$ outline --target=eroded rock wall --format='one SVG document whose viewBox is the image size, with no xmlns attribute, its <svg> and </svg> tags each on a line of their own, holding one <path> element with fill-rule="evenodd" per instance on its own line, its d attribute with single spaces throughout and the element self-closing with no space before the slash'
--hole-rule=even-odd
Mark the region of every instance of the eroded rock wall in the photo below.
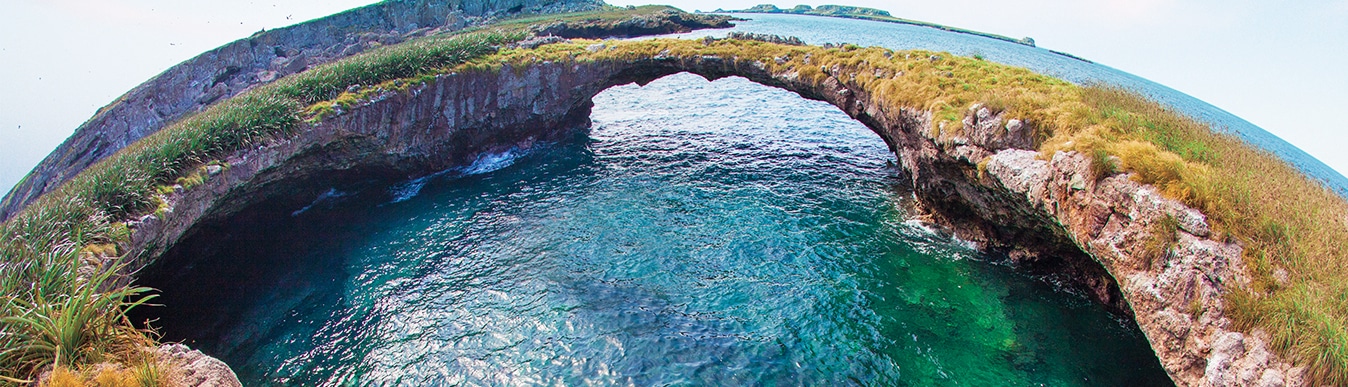
<svg viewBox="0 0 1348 387">
<path fill-rule="evenodd" d="M 931 219 L 988 250 L 1006 253 L 1019 267 L 1050 276 L 1053 280 L 1073 285 L 1104 304 L 1131 316 L 1147 337 L 1164 368 L 1179 386 L 1268 386 L 1303 385 L 1300 368 L 1292 366 L 1271 352 L 1268 335 L 1260 330 L 1249 334 L 1235 331 L 1223 308 L 1228 289 L 1246 284 L 1240 246 L 1213 236 L 1203 213 L 1161 196 L 1154 188 L 1131 180 L 1130 175 L 1094 176 L 1088 157 L 1071 152 L 1042 155 L 1035 150 L 1033 127 L 978 105 L 970 106 L 959 131 L 933 126 L 930 113 L 877 104 L 864 89 L 847 84 L 848 75 L 832 68 L 832 76 L 819 85 L 801 85 L 875 130 L 895 150 L 920 202 L 931 212 Z M 1157 249 L 1156 238 L 1174 239 Z M 795 79 L 788 74 L 774 78 Z M 1173 229 L 1157 225 L 1169 222 Z"/>
<path fill-rule="evenodd" d="M 209 51 L 173 67 L 131 90 L 100 110 L 48 156 L 0 201 L 0 221 L 5 220 L 41 195 L 53 189 L 99 160 L 191 113 L 257 85 L 381 45 L 395 44 L 414 37 L 456 30 L 490 21 L 495 18 L 525 13 L 552 13 L 591 10 L 604 6 L 602 0 L 391 0 L 291 26 L 262 32 Z"/>
<path fill-rule="evenodd" d="M 850 84 L 840 68 L 820 81 L 806 80 L 792 73 L 771 73 L 759 62 L 711 56 L 675 57 L 661 55 L 636 61 L 544 62 L 525 66 L 442 75 L 428 83 L 374 97 L 366 103 L 303 129 L 299 135 L 235 154 L 228 159 L 231 166 L 198 187 L 168 197 L 172 208 L 163 219 L 149 216 L 131 224 L 137 229 L 130 251 L 148 263 L 205 221 L 225 219 L 251 203 L 285 197 L 313 198 L 337 179 L 379 175 L 396 181 L 470 163 L 480 153 L 534 144 L 584 127 L 594 95 L 611 86 L 632 82 L 642 83 L 684 70 L 712 78 L 735 75 L 833 104 L 880 135 L 893 150 L 930 219 L 989 250 L 1003 253 L 1022 268 L 1050 276 L 1129 316 L 1134 317 L 1172 378 L 1180 385 L 1299 385 L 1299 372 L 1270 353 L 1265 335 L 1235 332 L 1222 310 L 1224 290 L 1243 283 L 1239 246 L 1215 239 L 1203 215 L 1163 196 L 1124 175 L 1093 177 L 1089 159 L 1073 153 L 1042 155 L 1033 150 L 1034 127 L 978 106 L 970 107 L 961 130 L 933 127 L 931 112 L 880 104 L 865 90 Z M 1146 250 L 1161 222 L 1173 222 L 1174 242 L 1157 251 Z"/>
<path fill-rule="evenodd" d="M 1081 248 L 1112 273 L 1135 313 L 1135 317 L 1164 366 L 1180 385 L 1241 386 L 1300 385 L 1300 373 L 1271 354 L 1267 336 L 1258 332 L 1250 336 L 1234 331 L 1230 320 L 1224 315 L 1223 296 L 1228 289 L 1244 285 L 1240 246 L 1215 239 L 1202 213 L 1162 196 L 1151 187 L 1133 181 L 1126 175 L 1091 178 L 1090 159 L 1071 152 L 1059 152 L 1044 160 L 1038 152 L 1005 149 L 992 155 L 986 167 L 989 179 L 1012 194 L 1022 203 L 1057 220 Z M 1173 238 L 1173 242 L 1154 248 L 1156 238 Z M 1174 229 L 1157 225 L 1174 224 Z"/>
</svg>

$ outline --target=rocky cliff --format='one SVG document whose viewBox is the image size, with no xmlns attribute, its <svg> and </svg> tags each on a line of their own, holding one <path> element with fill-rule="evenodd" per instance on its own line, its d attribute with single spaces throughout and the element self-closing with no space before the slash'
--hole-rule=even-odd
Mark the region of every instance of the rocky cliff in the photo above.
<svg viewBox="0 0 1348 387">
<path fill-rule="evenodd" d="M 605 4 L 601 0 L 391 0 L 291 26 L 261 32 L 202 54 L 173 67 L 133 89 L 97 112 L 10 191 L 0 203 L 0 221 L 7 219 L 41 195 L 52 190 L 94 163 L 178 119 L 254 86 L 381 45 L 395 44 L 414 37 L 456 30 L 519 14 L 570 12 L 598 9 Z"/>
<path fill-rule="evenodd" d="M 933 126 L 932 112 L 884 104 L 855 82 L 855 74 L 872 74 L 865 68 L 825 68 L 826 78 L 803 77 L 791 71 L 774 73 L 758 59 L 704 55 L 673 55 L 667 50 L 655 55 L 633 55 L 624 60 L 572 61 L 543 60 L 445 74 L 423 84 L 370 97 L 358 106 L 305 127 L 298 135 L 228 156 L 230 168 L 218 171 L 199 187 L 168 195 L 169 208 L 162 217 L 146 216 L 130 224 L 136 231 L 129 251 L 144 262 L 152 261 L 202 223 L 223 220 L 253 203 L 277 200 L 307 201 L 328 187 L 371 178 L 398 180 L 468 164 L 480 153 L 533 144 L 585 126 L 593 96 L 612 85 L 647 81 L 686 70 L 710 78 L 738 76 L 833 104 L 880 135 L 893 150 L 931 220 L 995 253 L 1002 253 L 1020 267 L 1064 283 L 1136 320 L 1171 377 L 1180 385 L 1300 385 L 1300 372 L 1270 353 L 1265 334 L 1235 332 L 1223 310 L 1225 289 L 1244 283 L 1239 246 L 1214 237 L 1202 213 L 1160 196 L 1153 188 L 1133 181 L 1128 175 L 1094 176 L 1088 158 L 1070 152 L 1042 155 L 1035 151 L 1033 126 L 975 104 L 967 110 L 961 132 Z M 597 43 L 575 49 L 581 51 L 624 50 L 627 43 Z"/>
<path fill-rule="evenodd" d="M 976 168 L 982 159 L 983 176 L 965 175 L 969 183 L 956 199 L 939 204 L 944 222 L 964 237 L 1011 249 L 1013 259 L 1033 265 L 1041 265 L 1043 246 L 1023 244 L 1019 232 L 1039 228 L 1044 232 L 1061 232 L 1067 239 L 1062 246 L 1078 249 L 1107 271 L 1111 282 L 1088 280 L 1084 285 L 1104 302 L 1126 302 L 1137 324 L 1146 334 L 1163 366 L 1179 385 L 1228 386 L 1268 386 L 1301 385 L 1301 370 L 1279 360 L 1271 351 L 1268 335 L 1258 330 L 1249 335 L 1236 331 L 1224 311 L 1224 294 L 1247 283 L 1239 245 L 1215 237 L 1202 213 L 1162 196 L 1153 188 L 1133 181 L 1129 175 L 1096 176 L 1087 157 L 1067 151 L 1044 156 L 1035 151 L 997 145 L 998 139 L 1014 138 L 1020 123 L 994 115 L 986 109 L 974 106 L 965 120 L 966 127 L 975 129 L 967 136 L 932 141 L 968 168 Z"/>
</svg>

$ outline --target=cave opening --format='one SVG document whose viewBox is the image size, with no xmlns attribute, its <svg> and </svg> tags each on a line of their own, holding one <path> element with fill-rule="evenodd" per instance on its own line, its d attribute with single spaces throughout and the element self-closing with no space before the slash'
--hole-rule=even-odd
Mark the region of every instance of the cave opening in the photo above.
<svg viewBox="0 0 1348 387">
<path fill-rule="evenodd" d="M 168 341 L 183 341 L 232 364 L 246 384 L 439 383 L 660 383 L 735 384 L 859 382 L 863 384 L 975 383 L 980 384 L 1156 385 L 1170 383 L 1136 326 L 1090 300 L 1015 269 L 913 219 L 912 199 L 890 148 L 865 126 L 831 105 L 737 77 L 708 81 L 690 73 L 662 77 L 644 86 L 620 84 L 593 97 L 592 125 L 574 127 L 555 139 L 492 148 L 459 167 L 410 179 L 380 178 L 378 171 L 346 172 L 342 178 L 296 181 L 305 196 L 270 199 L 213 222 L 200 223 L 143 275 L 141 283 L 163 290 L 162 307 L 138 310 L 136 319 L 156 318 Z"/>
</svg>

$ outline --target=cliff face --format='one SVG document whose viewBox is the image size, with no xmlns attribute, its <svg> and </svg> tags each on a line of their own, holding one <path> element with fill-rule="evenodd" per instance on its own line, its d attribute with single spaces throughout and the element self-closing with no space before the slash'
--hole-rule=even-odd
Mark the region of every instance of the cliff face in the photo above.
<svg viewBox="0 0 1348 387">
<path fill-rule="evenodd" d="M 468 164 L 479 154 L 565 135 L 587 123 L 592 96 L 613 85 L 651 80 L 685 70 L 711 78 L 735 75 L 833 104 L 880 135 L 898 157 L 930 219 L 989 250 L 1004 252 L 1020 267 L 1049 276 L 1080 289 L 1106 305 L 1134 317 L 1172 378 L 1181 385 L 1299 385 L 1299 373 L 1268 352 L 1266 336 L 1234 332 L 1222 309 L 1224 289 L 1243 282 L 1239 246 L 1213 239 L 1204 216 L 1122 175 L 1094 178 L 1087 158 L 1070 152 L 1041 156 L 1033 150 L 1034 128 L 976 105 L 967 112 L 963 134 L 951 135 L 932 128 L 932 112 L 880 105 L 835 68 L 823 81 L 809 81 L 793 73 L 771 74 L 759 62 L 712 56 L 678 57 L 663 55 L 628 61 L 552 62 L 442 75 L 425 84 L 377 96 L 362 105 L 304 128 L 297 136 L 231 155 L 230 166 L 198 187 L 170 195 L 171 208 L 162 219 L 150 215 L 130 224 L 136 230 L 129 251 L 144 263 L 154 260 L 204 222 L 223 220 L 252 203 L 289 198 L 306 201 L 332 185 L 369 178 L 402 179 Z M 1150 248 L 1159 231 L 1173 233 L 1172 243 Z"/>
<path fill-rule="evenodd" d="M 99 111 L 47 157 L 0 201 L 0 221 L 4 221 L 41 195 L 52 190 L 90 165 L 180 118 L 256 85 L 263 84 L 310 67 L 352 55 L 379 45 L 395 44 L 414 37 L 459 29 L 515 14 L 570 12 L 596 9 L 605 4 L 600 0 L 391 0 L 292 26 L 258 33 L 207 52 L 173 67 L 130 91 Z"/>
<path fill-rule="evenodd" d="M 1248 281 L 1242 274 L 1241 247 L 1214 239 L 1203 214 L 1161 196 L 1152 188 L 1132 181 L 1125 174 L 1097 180 L 1091 178 L 1090 160 L 1075 153 L 1058 153 L 1043 161 L 1037 152 L 1009 148 L 992 154 L 986 166 L 990 182 L 1004 195 L 1009 195 L 1016 206 L 1047 215 L 1068 233 L 1078 246 L 1113 274 L 1138 323 L 1146 333 L 1163 365 L 1179 384 L 1223 386 L 1242 385 L 1274 386 L 1299 384 L 1300 371 L 1289 372 L 1290 366 L 1271 355 L 1267 335 L 1259 332 L 1249 336 L 1235 331 L 1223 310 L 1225 289 L 1241 286 Z M 1172 236 L 1170 244 L 1157 248 L 1151 241 Z M 978 207 L 974 211 L 984 213 L 993 208 Z"/>
</svg>

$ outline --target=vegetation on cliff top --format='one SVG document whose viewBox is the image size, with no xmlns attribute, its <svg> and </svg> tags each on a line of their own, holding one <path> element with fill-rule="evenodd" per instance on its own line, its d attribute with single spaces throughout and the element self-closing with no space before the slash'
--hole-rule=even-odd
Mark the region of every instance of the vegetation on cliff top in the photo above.
<svg viewBox="0 0 1348 387">
<path fill-rule="evenodd" d="M 1342 242 L 1348 239 L 1348 203 L 1268 153 L 1127 92 L 1102 87 L 1082 87 L 1022 69 L 948 54 L 850 46 L 830 48 L 735 40 L 576 41 L 496 52 L 495 46 L 524 38 L 522 22 L 514 29 L 420 40 L 377 50 L 289 77 L 246 93 L 172 125 L 100 162 L 0 226 L 0 290 L 4 290 L 5 314 L 0 320 L 0 346 L 33 348 L 34 356 L 21 351 L 0 351 L 0 371 L 11 377 L 30 377 L 60 357 L 62 366 L 116 359 L 113 354 L 136 336 L 121 311 L 145 300 L 145 289 L 129 288 L 118 274 L 118 245 L 126 242 L 129 233 L 121 221 L 155 210 L 162 201 L 156 190 L 193 171 L 198 165 L 303 129 L 303 119 L 365 99 L 369 93 L 347 87 L 361 84 L 371 90 L 396 91 L 445 72 L 498 71 L 505 63 L 517 67 L 544 61 L 624 61 L 666 57 L 720 56 L 820 83 L 832 76 L 871 92 L 881 105 L 932 110 L 937 137 L 955 136 L 970 105 L 979 103 L 1030 123 L 1038 132 L 1042 153 L 1071 150 L 1118 163 L 1101 173 L 1130 172 L 1135 179 L 1206 213 L 1217 233 L 1242 243 L 1253 284 L 1235 292 L 1228 307 L 1242 327 L 1269 330 L 1278 349 L 1309 368 L 1309 377 L 1330 384 L 1348 384 L 1348 254 Z M 58 323 L 50 339 L 36 333 L 43 330 L 25 320 L 71 321 L 77 313 L 94 316 L 95 323 Z M 72 302 L 85 296 L 109 300 L 95 303 Z M 73 304 L 78 313 L 58 308 Z"/>
<path fill-rule="evenodd" d="M 150 135 L 99 162 L 37 200 L 0 225 L 0 319 L 0 385 L 24 383 L 56 365 L 60 375 L 93 382 L 125 370 L 127 375 L 158 375 L 158 364 L 144 360 L 145 348 L 154 345 L 153 332 L 135 330 L 124 311 L 151 301 L 153 289 L 130 286 L 130 274 L 139 268 L 125 267 L 136 259 L 118 250 L 129 242 L 133 229 L 127 225 L 145 215 L 165 216 L 165 195 L 175 184 L 209 177 L 201 174 L 202 165 L 223 158 L 236 151 L 292 135 L 302 127 L 305 106 L 335 98 L 353 85 L 367 85 L 437 73 L 473 58 L 493 53 L 502 45 L 524 39 L 530 31 L 560 23 L 567 28 L 621 28 L 624 21 L 659 22 L 673 18 L 711 23 L 723 19 L 687 14 L 667 6 L 645 6 L 523 18 L 449 35 L 431 36 L 376 49 L 278 80 L 221 102 Z M 94 367 L 101 363 L 122 364 L 121 368 Z"/>
<path fill-rule="evenodd" d="M 881 48 L 786 46 L 754 41 L 727 40 L 712 42 L 658 40 L 609 43 L 607 49 L 587 50 L 591 42 L 577 42 L 540 47 L 534 50 L 511 50 L 466 63 L 463 68 L 484 68 L 549 60 L 634 60 L 662 55 L 674 57 L 716 56 L 754 62 L 775 73 L 792 73 L 819 83 L 832 75 L 872 93 L 882 106 L 904 106 L 934 111 L 934 129 L 943 137 L 957 135 L 967 107 L 977 102 L 1028 122 L 1037 130 L 1040 152 L 1074 151 L 1119 163 L 1113 167 L 1206 214 L 1217 236 L 1241 243 L 1251 285 L 1233 290 L 1226 307 L 1242 330 L 1263 329 L 1271 334 L 1274 347 L 1307 369 L 1309 379 L 1334 386 L 1348 384 L 1348 264 L 1348 202 L 1275 156 L 1132 93 L 1107 87 L 1082 87 L 1025 70 L 975 59 L 921 51 L 893 51 Z"/>
<path fill-rule="evenodd" d="M 149 289 L 126 286 L 124 264 L 134 257 L 120 257 L 116 246 L 128 243 L 130 235 L 124 221 L 158 210 L 163 204 L 162 187 L 174 185 L 177 178 L 195 170 L 197 166 L 244 148 L 289 135 L 299 127 L 301 108 L 315 101 L 331 98 L 350 85 L 376 83 L 389 79 L 411 76 L 492 52 L 495 46 L 522 38 L 524 33 L 483 33 L 446 38 L 421 40 L 360 55 L 290 77 L 234 97 L 154 133 L 98 163 L 24 209 L 0 227 L 0 291 L 4 291 L 0 312 L 0 371 L 9 382 L 31 378 L 52 364 L 79 370 L 91 378 L 98 375 L 90 366 L 103 362 L 134 364 L 138 350 L 154 343 L 125 320 L 125 310 L 149 301 Z"/>
<path fill-rule="evenodd" d="M 1348 255 L 1339 242 L 1348 239 L 1348 203 L 1278 158 L 1130 92 L 1106 87 L 1083 87 L 1026 70 L 976 59 L 923 51 L 894 51 L 880 48 L 796 46 L 734 39 L 713 41 L 657 40 L 630 42 L 573 41 L 527 49 L 512 49 L 476 59 L 444 72 L 496 71 L 507 65 L 517 69 L 546 61 L 632 61 L 658 57 L 685 58 L 711 56 L 754 62 L 775 73 L 791 73 L 817 83 L 832 76 L 871 92 L 883 106 L 901 106 L 933 111 L 936 136 L 946 138 L 959 135 L 968 106 L 977 103 L 1029 122 L 1037 131 L 1039 150 L 1046 155 L 1059 151 L 1074 151 L 1089 155 L 1101 164 L 1097 170 L 1103 174 L 1130 172 L 1137 181 L 1155 186 L 1161 193 L 1203 211 L 1220 237 L 1240 241 L 1253 284 L 1232 294 L 1228 308 L 1243 329 L 1263 328 L 1272 334 L 1275 347 L 1308 368 L 1308 377 L 1333 384 L 1348 382 L 1348 343 L 1344 295 L 1348 293 Z M 353 105 L 373 93 L 345 93 L 337 99 Z M 417 80 L 381 84 L 380 90 L 396 90 Z"/>
<path fill-rule="evenodd" d="M 1119 172 L 1132 172 L 1132 178 L 1205 213 L 1218 236 L 1241 242 L 1251 284 L 1228 295 L 1228 310 L 1242 330 L 1263 329 L 1271 334 L 1274 347 L 1307 369 L 1309 379 L 1332 385 L 1348 385 L 1348 245 L 1348 202 L 1275 156 L 1135 94 L 1107 87 L 1082 87 L 1022 69 L 949 54 L 846 46 L 835 48 L 788 46 L 752 41 L 665 41 L 609 43 L 612 48 L 590 52 L 584 42 L 508 51 L 469 62 L 465 67 L 548 60 L 631 60 L 662 55 L 680 57 L 710 55 L 754 61 L 775 73 L 792 72 L 818 83 L 831 75 L 871 92 L 882 106 L 904 106 L 934 111 L 934 129 L 943 137 L 957 135 L 968 106 L 979 103 L 1030 123 L 1038 131 L 1039 149 L 1046 156 L 1063 149 L 1113 161 L 1117 157 Z"/>
</svg>

